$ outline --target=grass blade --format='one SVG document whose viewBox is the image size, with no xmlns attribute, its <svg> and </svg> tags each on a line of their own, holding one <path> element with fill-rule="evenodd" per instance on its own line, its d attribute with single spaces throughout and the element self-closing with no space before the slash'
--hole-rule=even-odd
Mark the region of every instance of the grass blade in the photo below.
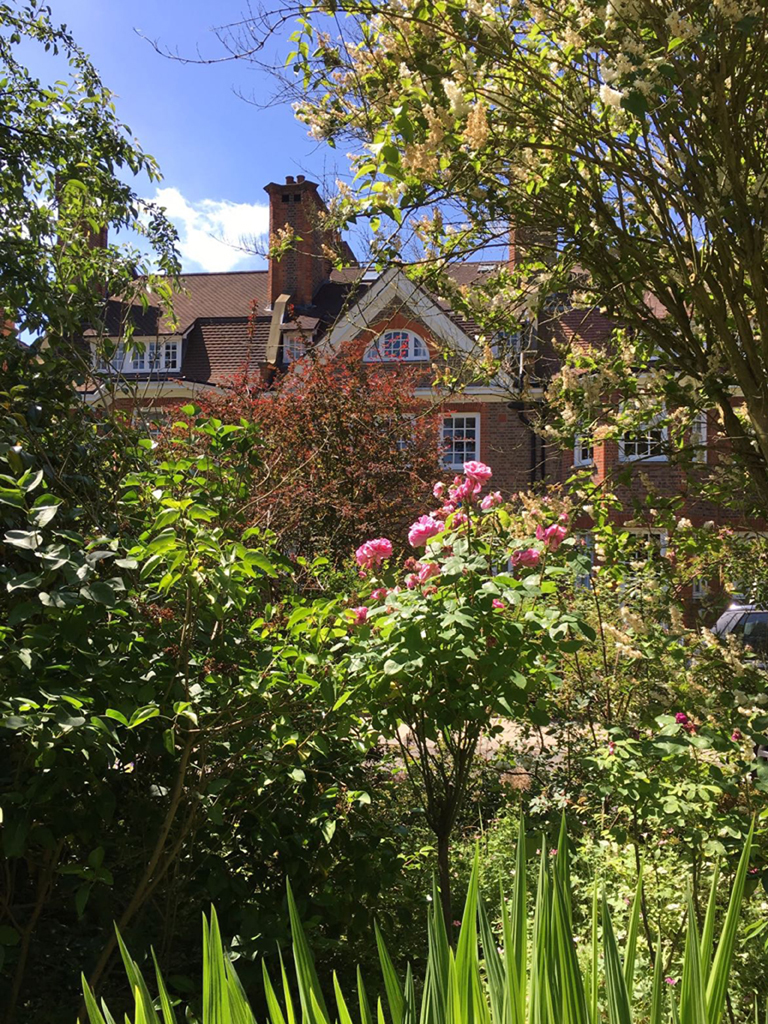
<svg viewBox="0 0 768 1024">
<path fill-rule="evenodd" d="M 326 1024 L 330 1019 L 314 965 L 314 960 L 304 932 L 290 885 L 287 884 L 287 893 L 294 959 L 304 1024 Z"/>
<path fill-rule="evenodd" d="M 388 1004 L 393 1024 L 403 1024 L 404 998 L 402 986 L 393 965 L 377 924 L 375 922 L 375 933 L 379 956 Z"/>
<path fill-rule="evenodd" d="M 361 971 L 358 965 L 356 972 L 357 980 L 358 1000 L 361 1024 L 373 1024 L 373 1019 Z"/>
<path fill-rule="evenodd" d="M 571 905 L 569 895 L 563 891 L 562 874 L 556 871 L 554 875 L 553 898 L 553 928 L 555 964 L 559 981 L 559 994 L 561 1001 L 561 1019 L 564 1024 L 588 1024 L 588 1012 L 581 971 L 576 952 L 570 916 Z"/>
<path fill-rule="evenodd" d="M 602 924 L 605 967 L 605 983 L 608 1017 L 610 1024 L 631 1024 L 632 1020 L 631 1007 L 626 986 L 626 982 L 619 955 L 607 902 L 603 895 L 602 904 Z"/>
<path fill-rule="evenodd" d="M 741 905 L 751 852 L 754 829 L 753 821 L 738 866 L 726 916 L 708 980 L 706 990 L 707 1017 L 709 1024 L 719 1024 L 724 1010 L 728 979 L 736 941 Z"/>
<path fill-rule="evenodd" d="M 270 978 L 265 962 L 262 960 L 262 972 L 263 984 L 268 1013 L 271 1024 L 286 1024 L 284 1015 Z"/>
<path fill-rule="evenodd" d="M 650 1009 L 649 1024 L 662 1024 L 663 1008 L 663 959 L 661 945 L 659 940 L 656 949 L 656 953 L 653 976 Z"/>
<path fill-rule="evenodd" d="M 641 861 L 635 893 L 629 919 L 624 960 L 624 976 L 629 1003 L 631 1007 L 633 1003 L 634 976 L 639 929 L 641 913 L 643 880 L 643 864 Z"/>
<path fill-rule="evenodd" d="M 151 953 L 155 969 L 156 978 L 160 1000 L 160 1004 L 163 1017 L 163 1024 L 176 1024 L 176 1020 L 172 1005 L 155 953 L 154 948 L 152 948 Z"/>
<path fill-rule="evenodd" d="M 687 929 L 680 994 L 680 1016 L 681 1024 L 707 1024 L 707 1007 L 701 965 L 699 936 L 692 895 L 689 891 L 688 898 Z"/>
<path fill-rule="evenodd" d="M 701 965 L 705 986 L 708 981 L 711 966 L 716 913 L 716 907 L 720 876 L 720 863 L 719 859 L 715 862 L 701 942 Z"/>
<path fill-rule="evenodd" d="M 591 944 L 589 990 L 590 1004 L 590 1018 L 591 1024 L 598 1024 L 599 1020 L 598 998 L 599 990 L 599 936 L 598 923 L 599 919 L 598 880 L 596 875 L 594 880 L 591 922 Z"/>
</svg>

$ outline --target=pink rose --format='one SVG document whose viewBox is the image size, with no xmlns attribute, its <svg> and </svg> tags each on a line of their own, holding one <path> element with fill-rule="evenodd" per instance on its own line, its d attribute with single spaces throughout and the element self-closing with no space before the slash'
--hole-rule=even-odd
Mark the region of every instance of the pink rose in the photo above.
<svg viewBox="0 0 768 1024">
<path fill-rule="evenodd" d="M 357 562 L 361 567 L 366 568 L 379 567 L 384 560 L 392 557 L 392 542 L 385 538 L 378 538 L 367 541 L 356 550 L 355 557 Z"/>
<path fill-rule="evenodd" d="M 384 588 L 378 588 L 372 591 L 370 596 L 372 600 L 382 600 L 387 597 L 389 592 L 387 588 L 383 587 Z"/>
<path fill-rule="evenodd" d="M 558 521 L 563 524 L 566 525 L 569 523 L 570 519 L 569 515 L 563 511 L 558 518 Z"/>
<path fill-rule="evenodd" d="M 477 461 L 464 462 L 464 472 L 466 477 L 481 485 L 487 482 L 492 476 L 492 469 L 484 463 Z"/>
<path fill-rule="evenodd" d="M 548 527 L 538 526 L 536 532 L 536 538 L 544 543 L 545 547 L 550 551 L 555 552 L 567 535 L 567 530 L 564 526 L 557 524 L 553 524 Z"/>
<path fill-rule="evenodd" d="M 452 487 L 449 492 L 452 501 L 457 502 L 469 501 L 473 503 L 481 488 L 481 484 L 468 477 L 457 486 Z"/>
<path fill-rule="evenodd" d="M 502 497 L 500 492 L 496 491 L 488 494 L 482 500 L 480 504 L 481 509 L 486 510 L 502 503 Z"/>
<path fill-rule="evenodd" d="M 419 582 L 418 575 L 414 573 L 406 576 L 406 585 L 409 590 L 415 589 Z"/>
<path fill-rule="evenodd" d="M 464 512 L 458 511 L 460 512 L 455 513 L 452 520 L 452 527 L 457 528 L 467 523 L 468 521 L 468 516 Z"/>
<path fill-rule="evenodd" d="M 426 583 L 427 581 L 435 576 L 440 575 L 441 571 L 440 566 L 436 563 L 419 563 L 417 576 L 420 583 Z"/>
<path fill-rule="evenodd" d="M 369 610 L 367 606 L 360 606 L 352 608 L 355 617 L 354 622 L 355 625 L 361 625 L 365 623 L 367 619 Z"/>
<path fill-rule="evenodd" d="M 541 559 L 541 554 L 537 549 L 531 548 L 526 549 L 519 549 L 514 552 L 511 557 L 512 565 L 515 567 L 519 566 L 528 567 L 536 567 Z"/>
<path fill-rule="evenodd" d="M 505 602 L 497 597 L 492 600 L 492 608 L 501 610 L 506 608 Z"/>
<path fill-rule="evenodd" d="M 743 738 L 741 731 L 738 729 L 734 729 L 731 736 L 731 740 L 735 742 L 741 741 Z"/>
<path fill-rule="evenodd" d="M 439 481 L 434 484 L 432 493 L 436 499 L 440 500 L 445 490 L 445 484 Z"/>
<path fill-rule="evenodd" d="M 429 539 L 444 531 L 445 527 L 444 523 L 440 522 L 431 516 L 423 515 L 410 527 L 408 534 L 409 543 L 414 547 L 420 547 L 425 545 Z"/>
</svg>

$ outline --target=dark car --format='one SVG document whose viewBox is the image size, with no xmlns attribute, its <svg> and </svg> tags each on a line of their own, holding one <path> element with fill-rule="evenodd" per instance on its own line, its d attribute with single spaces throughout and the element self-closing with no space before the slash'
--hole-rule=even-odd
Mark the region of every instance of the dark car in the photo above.
<svg viewBox="0 0 768 1024">
<path fill-rule="evenodd" d="M 747 647 L 755 653 L 761 660 L 768 657 L 768 610 L 753 604 L 733 604 L 723 613 L 712 628 L 713 634 L 723 637 L 734 635 Z"/>
</svg>

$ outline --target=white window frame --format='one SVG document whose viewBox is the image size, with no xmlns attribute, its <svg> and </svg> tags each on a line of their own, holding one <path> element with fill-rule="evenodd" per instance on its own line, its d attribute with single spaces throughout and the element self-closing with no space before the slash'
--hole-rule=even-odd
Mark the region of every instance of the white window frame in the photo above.
<svg viewBox="0 0 768 1024">
<path fill-rule="evenodd" d="M 668 429 L 666 425 L 658 426 L 665 416 L 663 411 L 655 420 L 639 428 L 635 431 L 629 430 L 624 431 L 618 441 L 619 454 L 619 461 L 623 463 L 632 463 L 636 462 L 647 463 L 668 463 L 668 456 L 666 452 L 657 455 L 629 454 L 626 450 L 627 438 L 631 436 L 639 441 L 644 437 L 647 442 L 647 449 L 651 450 L 652 443 L 650 436 L 652 431 L 660 434 L 659 444 L 664 445 L 668 442 Z"/>
<path fill-rule="evenodd" d="M 464 454 L 460 461 L 449 461 L 447 455 L 443 455 L 443 464 L 446 469 L 463 469 L 464 462 L 468 461 L 479 460 L 480 456 L 481 430 L 481 418 L 479 413 L 465 413 L 458 411 L 444 414 L 440 426 L 440 436 L 442 444 L 446 442 L 445 431 L 447 421 L 458 419 L 474 419 L 475 423 L 474 428 L 475 433 L 474 442 L 474 454 Z M 451 448 L 455 447 L 452 442 Z"/>
<path fill-rule="evenodd" d="M 286 333 L 283 337 L 283 364 L 289 364 L 302 358 L 306 355 L 307 347 L 305 338 L 297 333 Z"/>
<path fill-rule="evenodd" d="M 179 368 L 179 359 L 180 355 L 179 346 L 179 342 L 174 340 L 166 342 L 161 346 L 162 356 L 162 367 L 165 372 L 176 372 Z M 172 364 L 171 365 L 170 353 L 173 352 Z"/>
<path fill-rule="evenodd" d="M 589 435 L 581 434 L 577 434 L 575 438 L 573 464 L 576 467 L 589 467 L 594 465 L 594 439 Z M 589 454 L 586 458 L 584 455 L 585 447 Z"/>
<path fill-rule="evenodd" d="M 705 600 L 710 595 L 710 580 L 703 577 L 696 577 L 692 583 L 692 600 L 698 602 Z"/>
<path fill-rule="evenodd" d="M 179 371 L 181 359 L 181 340 L 171 339 L 165 342 L 149 341 L 140 341 L 128 351 L 121 341 L 111 358 L 106 358 L 94 344 L 93 349 L 92 363 L 96 371 L 117 373 L 126 376 L 148 373 L 175 373 Z"/>
<path fill-rule="evenodd" d="M 384 332 L 369 345 L 364 355 L 364 362 L 370 363 L 391 362 L 397 363 L 406 362 L 429 362 L 429 349 L 426 343 L 421 337 L 410 331 L 393 329 Z M 384 349 L 388 339 L 396 335 L 402 335 L 408 339 L 408 345 L 407 354 L 395 356 L 386 353 Z"/>
<path fill-rule="evenodd" d="M 623 527 L 618 528 L 623 532 L 634 535 L 647 541 L 653 538 L 658 538 L 659 542 L 659 551 L 660 557 L 665 557 L 668 545 L 668 534 L 666 530 L 640 527 Z"/>
<path fill-rule="evenodd" d="M 708 461 L 708 414 L 706 410 L 699 410 L 691 423 L 690 436 L 690 443 L 693 450 L 693 461 L 700 464 L 706 464 Z"/>
</svg>

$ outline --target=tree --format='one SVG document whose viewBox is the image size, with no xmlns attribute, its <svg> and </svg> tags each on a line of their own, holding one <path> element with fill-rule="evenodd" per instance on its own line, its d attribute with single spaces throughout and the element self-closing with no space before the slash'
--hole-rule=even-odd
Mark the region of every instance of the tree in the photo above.
<svg viewBox="0 0 768 1024">
<path fill-rule="evenodd" d="M 0 308 L 19 330 L 45 335 L 53 342 L 78 336 L 86 323 L 98 329 L 104 314 L 104 294 L 120 293 L 140 301 L 147 288 L 140 275 L 152 272 L 152 286 L 168 301 L 178 266 L 175 230 L 160 208 L 141 199 L 133 187 L 121 179 L 124 174 L 160 177 L 156 161 L 141 150 L 117 116 L 112 95 L 68 30 L 52 23 L 50 7 L 36 0 L 17 4 L 0 3 L 0 75 L 4 80 L 0 99 Z M 50 56 L 56 80 L 44 85 L 23 64 L 25 47 L 36 46 Z M 121 232 L 122 242 L 107 242 L 108 228 Z M 67 63 L 70 77 L 63 79 L 58 61 Z"/>
<path fill-rule="evenodd" d="M 508 224 L 515 225 L 515 270 L 501 272 L 486 288 L 500 295 L 508 309 L 544 310 L 547 295 L 576 293 L 616 315 L 633 336 L 616 339 L 635 369 L 653 364 L 689 384 L 688 401 L 717 410 L 763 508 L 768 497 L 768 311 L 766 273 L 768 102 L 763 69 L 768 55 L 767 15 L 764 7 L 739 0 L 628 0 L 549 0 L 545 3 L 421 0 L 376 4 L 363 0 L 332 0 L 301 10 L 291 56 L 293 86 L 307 90 L 297 109 L 315 137 L 331 142 L 353 139 L 355 184 L 337 204 L 342 222 L 368 215 L 386 241 L 387 232 L 420 236 L 419 256 L 437 263 L 505 241 Z M 223 32 L 230 47 L 263 61 L 261 43 L 298 11 L 282 6 Z M 734 388 L 743 395 L 743 407 L 733 408 Z"/>
<path fill-rule="evenodd" d="M 239 379 L 227 394 L 205 401 L 205 409 L 226 422 L 238 422 L 242 416 L 259 424 L 261 469 L 253 475 L 251 512 L 253 523 L 271 529 L 292 553 L 311 557 L 323 552 L 336 564 L 347 563 L 361 536 L 376 536 L 388 530 L 402 536 L 429 496 L 432 480 L 441 470 L 439 428 L 432 408 L 414 397 L 417 375 L 405 365 L 373 368 L 362 363 L 358 352 L 339 356 L 331 363 L 312 362 L 309 358 L 290 370 L 272 391 L 265 391 L 260 380 Z"/>
</svg>

